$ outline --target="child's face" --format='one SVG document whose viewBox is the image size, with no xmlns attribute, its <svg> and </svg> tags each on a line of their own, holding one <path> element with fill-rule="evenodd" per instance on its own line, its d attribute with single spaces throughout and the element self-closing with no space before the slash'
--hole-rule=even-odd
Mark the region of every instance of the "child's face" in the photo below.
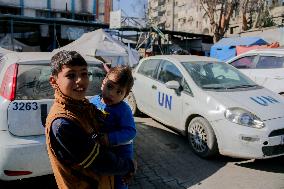
<svg viewBox="0 0 284 189">
<path fill-rule="evenodd" d="M 116 77 L 112 74 L 108 75 L 103 81 L 101 89 L 102 89 L 102 99 L 104 103 L 108 105 L 112 105 L 116 104 L 120 102 L 125 98 L 127 89 L 124 86 L 124 88 L 118 85 L 117 82 Z"/>
<path fill-rule="evenodd" d="M 81 100 L 86 97 L 85 96 L 89 84 L 89 80 L 87 66 L 71 66 L 65 65 L 62 67 L 62 71 L 58 73 L 57 77 L 55 76 L 51 76 L 50 81 L 52 85 L 56 84 L 60 87 L 59 88 L 63 94 L 76 100 Z"/>
</svg>

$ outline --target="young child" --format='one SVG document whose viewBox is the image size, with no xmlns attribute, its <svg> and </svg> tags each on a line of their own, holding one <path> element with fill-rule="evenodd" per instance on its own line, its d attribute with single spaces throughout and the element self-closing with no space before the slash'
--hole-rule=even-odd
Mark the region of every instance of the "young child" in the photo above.
<svg viewBox="0 0 284 189">
<path fill-rule="evenodd" d="M 97 141 L 99 126 L 97 121 L 98 111 L 85 97 L 89 82 L 89 78 L 87 64 L 83 57 L 75 51 L 60 51 L 53 56 L 51 60 L 51 65 L 52 73 L 50 77 L 50 82 L 55 91 L 55 100 L 50 110 L 46 123 L 46 140 L 48 153 L 57 184 L 60 189 L 95 189 L 99 188 L 108 189 L 113 188 L 113 176 L 102 176 L 105 175 L 125 175 L 134 172 L 135 168 L 132 159 L 119 157 L 102 146 Z"/>
<path fill-rule="evenodd" d="M 125 97 L 129 94 L 134 82 L 131 69 L 125 66 L 120 66 L 118 67 L 114 67 L 109 70 L 102 84 L 102 94 L 94 97 L 90 100 L 97 108 L 103 112 L 104 116 L 102 117 L 103 125 L 100 130 L 104 134 L 102 138 L 101 143 L 108 146 L 118 155 L 122 157 L 129 158 L 133 159 L 133 140 L 136 134 L 135 124 L 131 109 L 127 103 L 123 101 Z M 127 184 L 123 182 L 123 176 L 115 176 L 115 189 L 126 189 L 128 188 Z"/>
</svg>

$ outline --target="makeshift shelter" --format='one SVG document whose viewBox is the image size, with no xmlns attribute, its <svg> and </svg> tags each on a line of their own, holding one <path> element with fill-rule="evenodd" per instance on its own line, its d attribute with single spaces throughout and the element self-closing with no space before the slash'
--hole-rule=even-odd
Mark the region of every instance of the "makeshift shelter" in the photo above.
<svg viewBox="0 0 284 189">
<path fill-rule="evenodd" d="M 247 47 L 255 45 L 267 45 L 268 43 L 261 38 L 259 37 L 234 37 L 232 38 L 224 38 L 219 41 L 212 46 L 210 52 L 210 56 L 218 59 L 221 60 L 225 61 L 235 56 L 236 56 L 236 46 L 245 46 Z"/>
<path fill-rule="evenodd" d="M 30 46 L 23 43 L 13 38 L 12 38 L 11 34 L 7 34 L 2 38 L 0 40 L 0 47 L 2 47 L 9 50 L 20 52 L 40 52 L 40 46 Z"/>
<path fill-rule="evenodd" d="M 236 55 L 238 55 L 246 52 L 252 50 L 256 49 L 271 48 L 279 48 L 280 46 L 281 45 L 277 42 L 274 42 L 268 45 L 255 45 L 247 47 L 243 46 L 236 46 Z"/>
<path fill-rule="evenodd" d="M 80 38 L 67 45 L 60 48 L 53 50 L 53 54 L 62 50 L 74 50 L 78 52 L 84 56 L 90 56 L 94 57 L 99 56 L 103 58 L 106 62 L 111 64 L 111 66 L 124 65 L 128 65 L 132 67 L 139 62 L 139 52 L 133 49 L 119 41 L 113 38 L 110 34 L 106 33 L 103 29 L 99 29 L 94 31 L 83 34 Z"/>
</svg>

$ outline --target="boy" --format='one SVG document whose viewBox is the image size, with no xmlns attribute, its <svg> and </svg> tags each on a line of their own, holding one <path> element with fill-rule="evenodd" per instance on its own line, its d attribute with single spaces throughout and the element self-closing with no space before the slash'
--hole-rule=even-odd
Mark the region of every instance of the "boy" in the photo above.
<svg viewBox="0 0 284 189">
<path fill-rule="evenodd" d="M 100 132 L 104 133 L 100 143 L 108 146 L 118 155 L 122 157 L 129 158 L 133 159 L 133 140 L 136 134 L 135 124 L 131 109 L 127 103 L 123 101 L 125 97 L 129 94 L 134 82 L 131 69 L 125 66 L 120 66 L 118 67 L 114 67 L 109 70 L 102 84 L 102 94 L 94 97 L 90 100 L 98 109 L 102 111 L 104 115 L 102 118 L 103 123 L 103 127 L 101 127 Z M 115 189 L 126 189 L 129 187 L 123 181 L 123 176 L 115 176 Z"/>
<path fill-rule="evenodd" d="M 132 160 L 128 158 L 121 158 L 101 146 L 97 141 L 97 135 L 99 127 L 96 117 L 98 113 L 97 109 L 85 98 L 86 91 L 89 83 L 89 77 L 87 67 L 87 63 L 81 55 L 74 51 L 60 51 L 51 58 L 51 66 L 52 72 L 50 78 L 50 82 L 55 91 L 55 100 L 50 110 L 46 123 L 46 140 L 48 153 L 57 184 L 60 189 L 95 189 L 99 188 L 106 189 L 113 188 L 113 176 L 102 176 L 102 174 L 107 175 L 122 175 L 134 172 L 135 168 Z"/>
</svg>

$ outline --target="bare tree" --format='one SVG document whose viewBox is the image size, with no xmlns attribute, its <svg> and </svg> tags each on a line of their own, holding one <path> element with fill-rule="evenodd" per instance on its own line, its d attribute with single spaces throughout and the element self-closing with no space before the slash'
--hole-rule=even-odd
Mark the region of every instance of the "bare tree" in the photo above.
<svg viewBox="0 0 284 189">
<path fill-rule="evenodd" d="M 244 31 L 248 30 L 248 21 L 247 17 L 248 5 L 250 0 L 241 0 L 240 3 L 240 9 L 242 21 L 242 31 Z"/>
<path fill-rule="evenodd" d="M 214 42 L 216 42 L 222 38 L 226 32 L 228 30 L 229 26 L 230 19 L 235 9 L 237 8 L 238 2 L 237 0 L 200 0 L 201 5 L 208 16 L 210 21 L 211 26 L 213 33 L 213 38 Z"/>
</svg>

